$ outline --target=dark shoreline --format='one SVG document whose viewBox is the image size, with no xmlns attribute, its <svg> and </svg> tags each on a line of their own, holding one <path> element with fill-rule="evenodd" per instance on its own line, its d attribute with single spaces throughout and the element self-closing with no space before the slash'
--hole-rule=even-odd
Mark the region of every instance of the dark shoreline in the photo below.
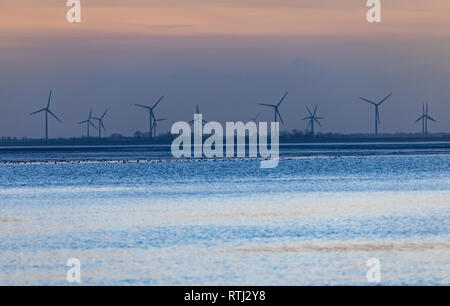
<svg viewBox="0 0 450 306">
<path fill-rule="evenodd" d="M 161 162 L 194 162 L 241 161 L 264 160 L 260 158 L 245 157 L 197 158 L 173 158 L 169 145 L 159 145 L 157 146 L 110 146 L 42 147 L 0 147 L 0 165 L 41 164 L 77 164 L 100 163 L 138 163 Z M 299 144 L 280 144 L 280 160 L 327 158 L 332 159 L 350 157 L 397 156 L 428 155 L 450 155 L 450 142 L 430 142 L 410 143 L 343 143 Z"/>
<path fill-rule="evenodd" d="M 154 139 L 145 138 L 127 137 L 111 137 L 99 139 L 94 137 L 90 138 L 62 138 L 45 140 L 43 139 L 26 139 L 4 138 L 0 139 L 0 148 L 5 147 L 16 147 L 39 146 L 46 147 L 50 146 L 55 147 L 62 146 L 60 147 L 68 146 L 72 147 L 81 146 L 133 146 L 152 145 L 156 146 L 161 145 L 170 145 L 176 137 L 167 133 Z M 322 134 L 314 136 L 299 136 L 295 134 L 288 133 L 280 134 L 280 144 L 297 144 L 320 143 L 381 143 L 420 142 L 450 142 L 450 134 L 432 134 L 428 135 L 408 134 L 386 134 L 377 136 L 361 134 L 348 135 Z"/>
</svg>

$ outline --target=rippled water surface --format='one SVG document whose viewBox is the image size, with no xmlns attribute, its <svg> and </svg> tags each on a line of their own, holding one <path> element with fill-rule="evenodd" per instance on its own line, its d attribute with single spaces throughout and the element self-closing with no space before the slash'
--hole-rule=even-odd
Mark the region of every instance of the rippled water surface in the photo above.
<svg viewBox="0 0 450 306">
<path fill-rule="evenodd" d="M 450 284 L 450 153 L 441 148 L 428 148 L 426 154 L 416 151 L 413 146 L 400 154 L 324 154 L 281 160 L 277 169 L 260 169 L 256 160 L 119 162 L 43 164 L 0 164 L 0 284 L 66 285 L 67 259 L 75 257 L 81 261 L 82 284 L 142 285 L 340 285 L 349 284 L 366 285 L 367 261 L 371 257 L 381 261 L 382 284 L 409 284 L 413 285 Z"/>
</svg>

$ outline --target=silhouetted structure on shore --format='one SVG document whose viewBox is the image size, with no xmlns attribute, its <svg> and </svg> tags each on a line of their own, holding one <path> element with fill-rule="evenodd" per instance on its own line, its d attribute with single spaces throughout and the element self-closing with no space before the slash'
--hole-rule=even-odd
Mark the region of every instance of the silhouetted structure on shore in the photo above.
<svg viewBox="0 0 450 306">
<path fill-rule="evenodd" d="M 309 116 L 306 117 L 301 120 L 309 120 L 308 126 L 307 127 L 307 131 L 309 131 L 311 135 L 315 136 L 315 131 L 314 127 L 316 122 L 319 126 L 322 126 L 320 122 L 317 120 L 321 120 L 326 118 L 320 117 L 316 117 L 317 110 L 318 106 L 316 105 L 313 113 L 311 111 L 308 106 L 306 106 Z"/>
<path fill-rule="evenodd" d="M 134 104 L 137 106 L 145 109 L 148 110 L 149 114 L 149 134 L 150 138 L 153 138 L 155 136 L 153 130 L 154 125 L 153 121 L 156 120 L 155 113 L 154 115 L 154 110 L 161 101 L 163 100 L 164 96 L 161 96 L 152 107 L 139 104 Z"/>
<path fill-rule="evenodd" d="M 377 103 L 374 102 L 364 98 L 360 97 L 360 99 L 373 105 L 374 105 L 375 109 L 375 135 L 378 135 L 378 125 L 381 123 L 380 118 L 379 108 L 381 104 L 383 104 L 386 100 L 392 96 L 392 93 L 391 93 L 379 102 Z"/>
<path fill-rule="evenodd" d="M 417 123 L 420 121 L 422 121 L 422 133 L 425 135 L 429 134 L 428 133 L 428 121 L 431 121 L 436 123 L 439 121 L 437 121 L 430 116 L 429 115 L 429 110 L 428 103 L 426 103 L 426 107 L 423 103 L 422 108 L 422 116 L 418 118 L 415 122 Z"/>
<path fill-rule="evenodd" d="M 91 107 L 88 119 L 80 122 L 78 122 L 78 124 L 82 124 L 86 123 L 87 129 L 87 136 L 89 139 L 90 135 L 90 126 L 94 127 L 96 130 L 96 126 L 92 123 L 91 119 L 93 119 L 92 114 L 92 109 Z"/>
<path fill-rule="evenodd" d="M 287 97 L 288 93 L 287 91 L 284 96 L 281 99 L 278 104 L 274 105 L 270 104 L 266 104 L 260 103 L 258 104 L 260 105 L 268 107 L 272 107 L 274 110 L 274 122 L 278 122 L 278 117 L 283 125 L 284 123 L 282 117 L 279 111 L 279 107 L 285 99 Z"/>
<path fill-rule="evenodd" d="M 48 98 L 48 102 L 46 107 L 32 113 L 29 115 L 33 115 L 45 111 L 45 139 L 48 140 L 48 114 L 52 115 L 53 117 L 61 123 L 63 122 L 50 110 L 50 106 L 52 95 L 52 90 L 50 90 L 49 96 Z"/>
<path fill-rule="evenodd" d="M 105 132 L 106 130 L 106 129 L 103 123 L 103 120 L 106 115 L 108 111 L 108 109 L 101 115 L 103 116 L 97 117 L 92 117 L 92 119 L 94 119 L 98 121 L 98 124 L 99 128 L 98 127 L 99 133 L 99 138 L 102 138 L 102 128 Z"/>
</svg>

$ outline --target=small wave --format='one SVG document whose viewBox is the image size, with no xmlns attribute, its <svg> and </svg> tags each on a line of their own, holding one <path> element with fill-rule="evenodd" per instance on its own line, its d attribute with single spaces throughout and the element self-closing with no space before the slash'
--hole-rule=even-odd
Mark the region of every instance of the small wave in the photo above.
<svg viewBox="0 0 450 306">
<path fill-rule="evenodd" d="M 450 250 L 450 243 L 438 242 L 392 242 L 388 243 L 340 243 L 332 244 L 328 243 L 306 244 L 290 246 L 285 245 L 283 246 L 263 246 L 243 248 L 229 248 L 224 250 L 225 252 L 236 253 L 307 253 L 311 252 L 326 253 L 362 252 L 373 252 L 377 251 L 388 252 L 412 252 L 434 250 Z"/>
<path fill-rule="evenodd" d="M 13 222 L 20 222 L 24 221 L 18 218 L 13 218 L 15 217 L 10 218 L 0 217 L 0 223 Z"/>
</svg>

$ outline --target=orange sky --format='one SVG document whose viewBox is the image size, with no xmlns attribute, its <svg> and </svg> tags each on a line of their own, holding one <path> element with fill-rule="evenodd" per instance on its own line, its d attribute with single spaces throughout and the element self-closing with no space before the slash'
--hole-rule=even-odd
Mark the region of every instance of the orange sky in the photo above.
<svg viewBox="0 0 450 306">
<path fill-rule="evenodd" d="M 168 0 L 110 0 L 81 0 L 83 17 L 82 24 L 68 24 L 65 19 L 66 9 L 64 0 L 20 0 L 2 0 L 0 14 L 0 45 L 21 43 L 21 38 L 62 36 L 81 35 L 87 38 L 100 35 L 117 36 L 130 34 L 137 35 L 260 35 L 286 36 L 299 35 L 303 36 L 376 35 L 396 34 L 409 35 L 439 35 L 448 36 L 450 32 L 450 0 L 382 0 L 382 14 L 383 22 L 379 24 L 368 24 L 365 19 L 367 9 L 363 0 L 332 1 L 328 0 L 187 0 L 180 1 Z"/>
<path fill-rule="evenodd" d="M 282 110 L 287 124 L 284 129 L 301 129 L 303 122 L 299 122 L 306 105 L 320 104 L 320 113 L 327 118 L 325 131 L 364 132 L 373 130 L 372 110 L 356 98 L 363 94 L 376 99 L 392 91 L 396 97 L 383 108 L 382 127 L 385 132 L 421 130 L 414 122 L 424 101 L 430 101 L 434 114 L 449 114 L 450 51 L 450 0 L 382 0 L 382 24 L 369 24 L 366 20 L 366 0 L 82 0 L 82 24 L 67 24 L 65 0 L 0 0 L 0 135 L 42 137 L 41 118 L 29 116 L 29 112 L 39 108 L 51 87 L 57 97 L 54 110 L 70 121 L 54 131 L 54 136 L 80 135 L 79 126 L 70 122 L 83 118 L 91 106 L 96 112 L 110 107 L 111 131 L 128 135 L 147 127 L 144 114 L 129 105 L 147 102 L 163 94 L 167 95 L 166 104 L 161 105 L 160 114 L 174 120 L 185 120 L 198 103 L 208 117 L 218 120 L 245 120 L 263 110 L 256 108 L 258 102 L 274 102 L 287 89 L 290 93 L 288 101 Z M 449 131 L 450 123 L 443 115 L 434 131 Z M 160 128 L 167 130 L 170 124 L 168 120 Z M 262 118 L 271 119 L 270 114 L 262 113 Z"/>
</svg>

